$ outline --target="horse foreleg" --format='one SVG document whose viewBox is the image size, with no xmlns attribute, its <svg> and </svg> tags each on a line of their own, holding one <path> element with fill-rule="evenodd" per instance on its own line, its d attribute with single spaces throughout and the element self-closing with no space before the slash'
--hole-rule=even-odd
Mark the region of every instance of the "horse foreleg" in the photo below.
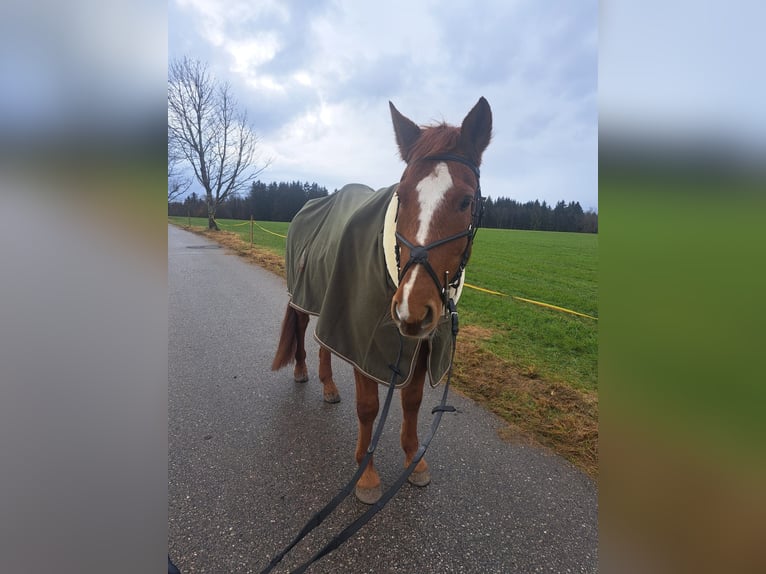
<svg viewBox="0 0 766 574">
<path fill-rule="evenodd" d="M 419 447 L 419 441 L 417 433 L 418 415 L 422 400 L 427 366 L 427 348 L 424 343 L 421 348 L 413 378 L 408 385 L 401 389 L 401 400 L 403 415 L 400 437 L 402 447 L 405 453 L 405 467 L 409 466 Z M 417 486 L 427 486 L 431 481 L 428 465 L 423 457 L 408 478 L 409 482 Z"/>
<path fill-rule="evenodd" d="M 360 373 L 355 368 L 354 372 L 356 387 L 356 404 L 358 419 L 358 437 L 355 455 L 357 465 L 361 463 L 370 444 L 371 440 L 374 421 L 378 413 L 379 404 L 377 383 Z M 365 504 L 373 504 L 381 498 L 382 494 L 380 483 L 380 478 L 374 467 L 373 460 L 370 461 L 357 483 L 355 493 L 358 499 Z"/>
<path fill-rule="evenodd" d="M 309 315 L 295 309 L 296 317 L 296 344 L 294 378 L 295 382 L 306 382 L 308 379 L 308 371 L 306 363 L 305 338 L 305 334 L 309 323 Z"/>
<path fill-rule="evenodd" d="M 338 389 L 334 382 L 331 364 L 331 352 L 324 347 L 320 345 L 319 350 L 319 378 L 323 385 L 323 397 L 325 402 L 330 403 L 336 403 L 340 402 L 340 398 Z"/>
</svg>

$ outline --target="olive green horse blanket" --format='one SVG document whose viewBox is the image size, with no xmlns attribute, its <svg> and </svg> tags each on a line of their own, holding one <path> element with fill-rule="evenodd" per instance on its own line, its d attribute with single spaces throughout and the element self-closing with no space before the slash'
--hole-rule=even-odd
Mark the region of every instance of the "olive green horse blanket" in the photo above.
<svg viewBox="0 0 766 574">
<path fill-rule="evenodd" d="M 398 283 L 394 251 L 394 236 L 396 205 L 396 185 L 376 191 L 364 185 L 352 184 L 329 196 L 308 201 L 294 218 L 289 228 L 286 249 L 287 286 L 291 298 L 290 306 L 318 317 L 314 335 L 318 342 L 368 376 L 382 384 L 390 384 L 392 372 L 390 366 L 397 360 L 401 336 L 390 314 L 390 304 Z M 451 327 L 448 319 L 442 318 L 435 332 L 425 341 L 402 336 L 402 355 L 398 365 L 401 375 L 396 382 L 396 386 L 405 386 L 411 380 L 420 344 L 429 344 L 428 374 L 432 385 L 438 384 L 448 372 L 452 349 Z M 452 296 L 457 301 L 459 290 Z"/>
</svg>

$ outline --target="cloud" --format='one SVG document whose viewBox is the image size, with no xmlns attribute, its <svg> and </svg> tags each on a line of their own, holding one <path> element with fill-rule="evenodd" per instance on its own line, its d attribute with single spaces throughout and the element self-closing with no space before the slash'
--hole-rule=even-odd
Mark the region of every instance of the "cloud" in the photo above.
<svg viewBox="0 0 766 574">
<path fill-rule="evenodd" d="M 476 3 L 388 1 L 384 6 L 345 0 L 318 2 L 241 2 L 237 0 L 177 0 L 170 10 L 171 30 L 171 55 L 189 55 L 207 60 L 218 77 L 228 79 L 255 122 L 264 147 L 275 160 L 264 177 L 279 179 L 308 179 L 332 189 L 353 180 L 380 187 L 398 180 L 403 164 L 397 159 L 387 102 L 391 99 L 404 114 L 420 124 L 444 121 L 458 125 L 480 96 L 487 97 L 493 109 L 496 135 L 485 156 L 483 176 L 496 179 L 498 193 L 521 200 L 578 200 L 585 206 L 597 206 L 596 162 L 597 144 L 597 3 L 593 1 L 574 3 L 485 1 Z"/>
</svg>

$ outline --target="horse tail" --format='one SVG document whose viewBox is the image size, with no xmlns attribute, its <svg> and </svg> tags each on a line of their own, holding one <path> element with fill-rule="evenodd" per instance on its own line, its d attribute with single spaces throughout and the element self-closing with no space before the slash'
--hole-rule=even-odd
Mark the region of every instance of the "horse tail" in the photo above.
<svg viewBox="0 0 766 574">
<path fill-rule="evenodd" d="M 278 370 L 294 362 L 298 343 L 298 313 L 291 305 L 287 305 L 285 315 L 282 322 L 280 338 L 275 356 L 272 365 L 272 371 Z"/>
</svg>

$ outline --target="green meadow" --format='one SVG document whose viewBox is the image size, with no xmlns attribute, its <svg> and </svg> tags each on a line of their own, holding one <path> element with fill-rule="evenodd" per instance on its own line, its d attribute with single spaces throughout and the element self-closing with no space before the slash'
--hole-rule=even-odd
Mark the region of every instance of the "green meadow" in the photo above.
<svg viewBox="0 0 766 574">
<path fill-rule="evenodd" d="M 465 279 L 468 284 L 505 294 L 498 296 L 472 289 L 465 289 L 461 305 L 462 324 L 474 324 L 490 329 L 493 334 L 483 344 L 496 355 L 508 361 L 523 372 L 546 380 L 567 383 L 579 389 L 597 390 L 598 312 L 597 269 L 598 265 L 598 235 L 588 234 L 490 229 L 479 229 Z M 593 317 L 584 317 L 522 301 L 518 297 L 560 307 Z"/>
<path fill-rule="evenodd" d="M 496 295 L 469 288 L 465 289 L 459 306 L 461 326 L 475 326 L 490 330 L 479 344 L 527 375 L 585 390 L 597 390 L 598 314 L 598 235 L 588 234 L 488 229 L 479 229 L 466 273 L 466 281 L 471 285 L 504 294 Z M 253 227 L 253 243 L 283 256 L 285 240 L 278 236 L 287 234 L 289 222 L 257 222 Z M 244 242 L 250 242 L 250 221 L 217 220 L 221 229 L 238 233 Z M 208 227 L 206 218 L 169 217 L 172 223 L 183 226 Z M 518 297 L 564 308 L 594 317 L 584 317 L 522 301 Z"/>
</svg>

